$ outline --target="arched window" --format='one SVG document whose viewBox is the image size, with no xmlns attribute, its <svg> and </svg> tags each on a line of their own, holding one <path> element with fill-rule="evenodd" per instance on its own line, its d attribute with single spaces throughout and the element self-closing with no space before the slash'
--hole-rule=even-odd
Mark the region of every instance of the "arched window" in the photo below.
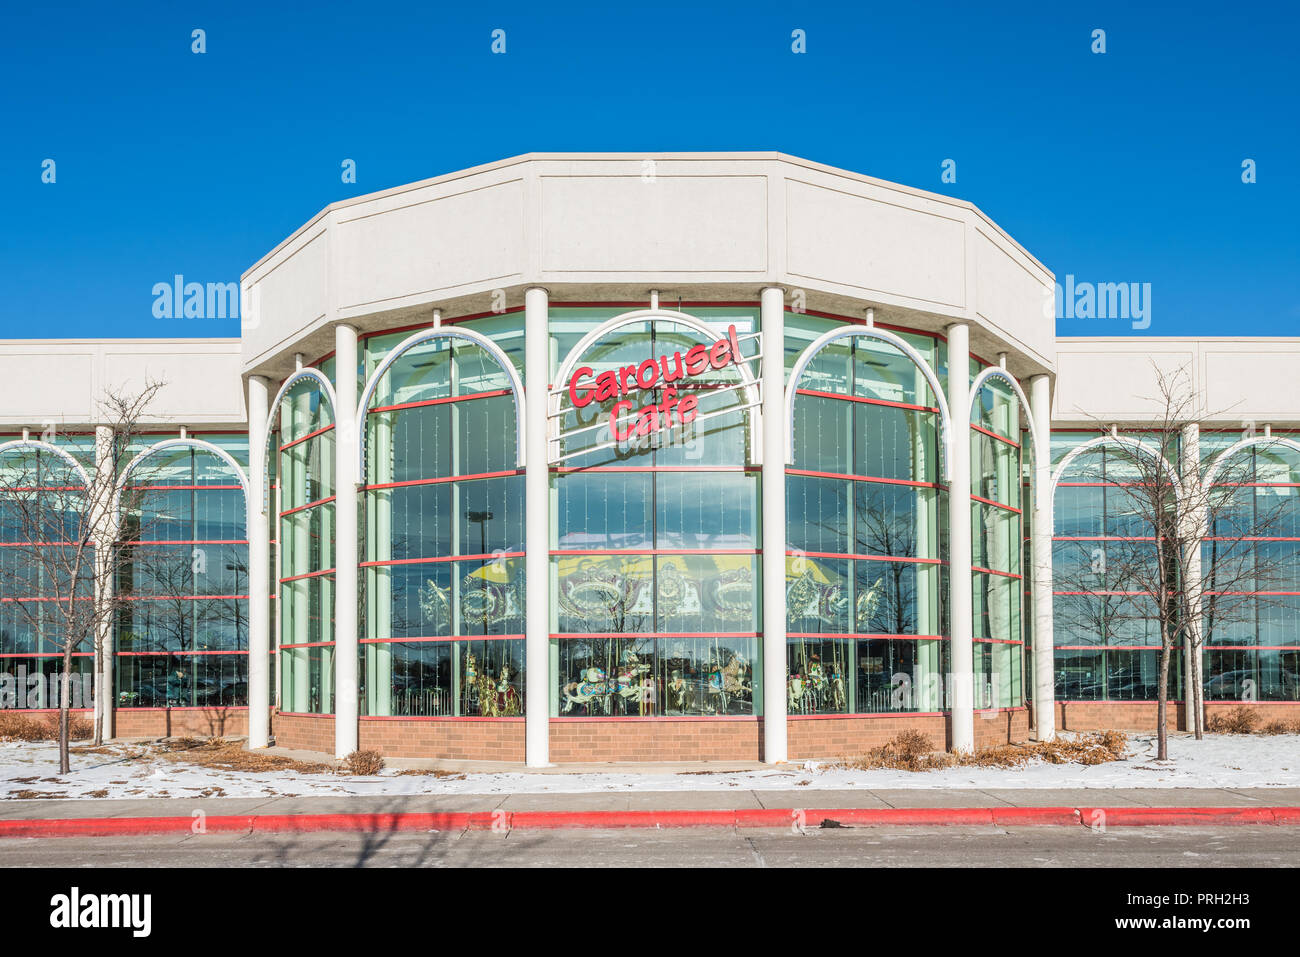
<svg viewBox="0 0 1300 957">
<path fill-rule="evenodd" d="M 336 482 L 333 395 L 329 380 L 316 370 L 304 369 L 288 378 L 272 408 L 271 419 L 279 424 L 268 430 L 278 458 L 272 507 L 278 518 L 275 539 L 279 558 L 278 583 L 280 709 L 290 713 L 333 713 L 334 595 L 334 558 Z"/>
<path fill-rule="evenodd" d="M 1158 560 L 1154 526 L 1133 493 L 1152 470 L 1138 466 L 1136 457 L 1157 454 L 1152 449 L 1163 447 L 1158 438 L 1144 444 L 1142 433 L 1124 433 L 1117 437 L 1065 431 L 1052 433 L 1053 481 L 1053 603 L 1056 699 L 1067 701 L 1155 701 L 1157 696 L 1161 639 L 1157 609 L 1142 583 L 1153 576 L 1142 571 Z M 1170 698 L 1179 697 L 1180 649 L 1175 649 L 1170 669 Z"/>
<path fill-rule="evenodd" d="M 223 708 L 247 706 L 248 549 L 243 469 L 247 464 L 247 437 L 212 435 L 202 439 L 137 442 L 121 481 L 118 534 L 119 559 L 116 565 L 115 692 L 117 707 Z"/>
<path fill-rule="evenodd" d="M 524 477 L 518 465 L 518 378 L 496 351 L 446 328 L 403 338 L 375 367 L 363 402 L 365 437 L 363 599 L 363 716 L 512 717 L 524 713 Z M 378 358 L 379 342 L 368 344 L 368 358 Z"/>
<path fill-rule="evenodd" d="M 22 710 L 58 707 L 63 647 L 69 623 L 68 598 L 76 606 L 93 601 L 92 549 L 83 550 L 81 573 L 74 584 L 71 570 L 77 562 L 73 544 L 82 537 L 89 469 L 93 469 L 93 437 L 82 443 L 58 437 L 51 442 L 18 439 L 0 442 L 0 671 L 6 674 L 0 685 L 0 708 Z M 87 710 L 92 706 L 94 643 L 88 637 L 73 650 L 70 707 Z M 72 616 L 92 614 L 74 609 Z"/>
<path fill-rule="evenodd" d="M 786 313 L 787 340 L 812 341 L 797 353 L 803 366 L 788 359 L 798 377 L 786 386 L 792 407 L 793 460 L 787 470 L 787 704 L 791 715 L 941 710 L 948 635 L 944 597 L 947 571 L 941 546 L 947 492 L 941 481 L 942 402 L 925 373 L 940 363 L 939 344 L 934 337 L 899 332 L 924 365 L 892 343 L 870 337 L 865 328 L 803 314 Z"/>
<path fill-rule="evenodd" d="M 682 313 L 654 309 L 618 314 L 618 310 L 563 306 L 550 309 L 553 355 L 566 357 L 555 375 L 550 412 L 561 440 L 553 443 L 551 489 L 555 520 L 552 524 L 551 715 L 563 717 L 753 716 L 762 693 L 753 686 L 759 667 L 759 469 L 752 464 L 750 406 L 756 399 L 750 358 L 756 351 L 757 307 L 716 308 Z"/>
<path fill-rule="evenodd" d="M 974 705 L 976 709 L 1019 707 L 1024 703 L 1024 671 L 1026 580 L 1028 531 L 1025 513 L 1033 511 L 1030 495 L 1033 458 L 1032 435 L 1021 428 L 1021 398 L 1004 373 L 994 369 L 978 376 L 979 387 L 972 397 L 971 433 L 972 563 Z"/>
<path fill-rule="evenodd" d="M 1202 572 L 1206 579 L 1201 606 L 1204 637 L 1203 693 L 1206 701 L 1300 701 L 1300 455 L 1293 438 L 1271 441 L 1261 438 L 1242 448 L 1237 434 L 1208 436 L 1201 434 L 1202 460 L 1214 455 L 1214 474 L 1207 477 L 1225 498 L 1215 502 L 1215 527 L 1209 528 L 1202 548 Z"/>
</svg>

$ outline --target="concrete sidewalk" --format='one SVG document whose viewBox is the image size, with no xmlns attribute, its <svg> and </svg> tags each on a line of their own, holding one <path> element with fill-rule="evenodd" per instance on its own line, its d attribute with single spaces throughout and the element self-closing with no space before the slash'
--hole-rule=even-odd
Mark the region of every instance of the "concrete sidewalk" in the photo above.
<svg viewBox="0 0 1300 957">
<path fill-rule="evenodd" d="M 117 800 L 7 800 L 0 803 L 0 837 L 81 836 L 166 833 L 194 830 L 196 819 L 209 831 L 359 831 L 630 827 L 819 827 L 825 819 L 858 826 L 905 825 L 1003 825 L 1300 824 L 1300 789 L 920 789 L 667 791 L 306 797 L 141 799 Z"/>
</svg>

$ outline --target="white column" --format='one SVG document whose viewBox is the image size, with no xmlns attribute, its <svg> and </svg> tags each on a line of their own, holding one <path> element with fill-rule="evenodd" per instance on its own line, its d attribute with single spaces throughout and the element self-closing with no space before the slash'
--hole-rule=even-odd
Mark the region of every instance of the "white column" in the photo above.
<svg viewBox="0 0 1300 957">
<path fill-rule="evenodd" d="M 950 675 L 949 680 L 951 708 L 952 750 L 969 752 L 974 750 L 973 697 L 971 493 L 970 489 L 969 330 L 967 325 L 959 323 L 948 327 L 948 375 L 947 400 L 952 420 L 952 435 L 949 494 Z"/>
<path fill-rule="evenodd" d="M 786 679 L 786 551 L 785 432 L 789 425 L 785 420 L 784 399 L 784 290 L 778 287 L 766 287 L 761 291 L 762 373 L 761 389 L 762 453 L 762 622 L 764 762 L 771 764 L 786 762 L 788 753 Z"/>
<path fill-rule="evenodd" d="M 533 287 L 525 292 L 525 372 L 526 462 L 525 477 L 526 509 L 525 572 L 525 698 L 526 764 L 532 768 L 549 765 L 550 611 L 548 599 L 550 591 L 549 531 L 548 394 L 550 371 L 549 324 L 549 299 L 546 289 Z"/>
<path fill-rule="evenodd" d="M 114 431 L 111 426 L 97 426 L 95 434 L 96 473 L 94 477 L 95 489 L 90 496 L 95 511 L 91 518 L 95 543 L 93 584 L 96 609 L 96 632 L 94 640 L 96 679 L 93 704 L 95 720 L 100 722 L 102 738 L 113 738 L 115 709 L 113 672 L 114 660 L 113 628 L 114 566 L 111 550 L 118 537 L 119 516 L 111 513 L 111 503 L 116 486 L 112 458 Z"/>
<path fill-rule="evenodd" d="M 1189 549 L 1185 559 L 1189 581 L 1187 585 L 1188 590 L 1191 633 L 1185 637 L 1183 689 L 1186 731 L 1194 731 L 1196 726 L 1196 705 L 1201 696 L 1196 693 L 1195 680 L 1203 675 L 1203 668 L 1197 667 L 1203 644 L 1193 651 L 1191 636 L 1201 637 L 1203 625 L 1202 594 L 1202 550 L 1199 535 Z M 1199 480 L 1200 464 L 1199 423 L 1190 423 L 1183 426 L 1181 433 L 1179 469 L 1189 484 Z M 1185 520 L 1198 529 L 1207 521 L 1204 499 L 1193 493 L 1195 514 L 1185 514 Z"/>
<path fill-rule="evenodd" d="M 1055 735 L 1052 535 L 1052 501 L 1049 493 L 1038 494 L 1040 490 L 1050 489 L 1051 473 L 1050 429 L 1051 421 L 1051 392 L 1049 375 L 1039 375 L 1030 379 L 1030 416 L 1044 447 L 1034 449 L 1033 510 L 1031 533 L 1032 575 L 1032 600 L 1034 612 L 1033 643 L 1033 702 L 1037 740 L 1050 742 Z"/>
<path fill-rule="evenodd" d="M 253 376 L 248 381 L 249 470 L 246 509 L 246 533 L 248 540 L 248 692 L 249 700 L 248 723 L 248 745 L 250 749 L 267 747 L 270 739 L 270 636 L 271 632 L 270 607 L 267 591 L 270 578 L 270 518 L 266 501 L 267 461 L 267 425 L 270 385 L 265 377 Z"/>
<path fill-rule="evenodd" d="M 344 323 L 335 326 L 335 390 L 337 395 L 335 450 L 336 457 L 335 556 L 335 749 L 337 757 L 344 757 L 358 748 L 358 486 L 359 429 L 357 419 L 357 329 Z"/>
</svg>

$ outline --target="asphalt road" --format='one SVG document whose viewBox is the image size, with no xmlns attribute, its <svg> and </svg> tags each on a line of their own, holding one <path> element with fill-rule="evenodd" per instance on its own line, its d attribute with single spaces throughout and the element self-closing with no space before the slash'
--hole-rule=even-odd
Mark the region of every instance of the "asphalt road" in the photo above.
<svg viewBox="0 0 1300 957">
<path fill-rule="evenodd" d="M 232 835 L 228 834 L 110 838 L 0 839 L 0 867 L 223 867 L 227 866 L 446 867 L 692 867 L 946 866 L 1221 867 L 1300 867 L 1300 830 L 1284 827 L 1173 827 L 1167 826 L 1091 832 L 1081 827 L 967 828 L 962 827 L 817 829 L 801 834 L 771 829 L 592 830 L 357 834 L 333 833 Z"/>
</svg>

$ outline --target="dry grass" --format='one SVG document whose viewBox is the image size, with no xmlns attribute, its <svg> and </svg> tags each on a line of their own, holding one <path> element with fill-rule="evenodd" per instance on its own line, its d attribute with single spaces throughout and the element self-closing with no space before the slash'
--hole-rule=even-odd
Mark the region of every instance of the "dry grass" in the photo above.
<svg viewBox="0 0 1300 957">
<path fill-rule="evenodd" d="M 57 741 L 59 737 L 59 714 L 51 714 L 39 717 L 22 714 L 0 712 L 0 741 Z M 70 740 L 90 738 L 93 733 L 93 725 L 91 721 L 75 715 L 69 715 L 69 732 Z"/>
<path fill-rule="evenodd" d="M 1261 718 L 1258 712 L 1243 706 L 1239 706 L 1227 712 L 1216 712 L 1209 715 L 1206 724 L 1206 728 L 1209 732 L 1240 734 L 1250 734 L 1259 726 Z"/>
<path fill-rule="evenodd" d="M 465 778 L 465 773 L 442 769 L 431 768 L 429 769 L 406 769 L 394 772 L 394 776 L 430 776 L 438 779 L 447 778 L 455 780 L 461 780 Z"/>
<path fill-rule="evenodd" d="M 1260 728 L 1258 733 L 1266 735 L 1293 734 L 1300 734 L 1300 719 L 1292 719 L 1290 720 L 1276 720 L 1272 721 Z"/>
<path fill-rule="evenodd" d="M 215 738 L 204 741 L 191 738 L 182 738 L 168 744 L 162 756 L 169 760 L 215 769 L 252 772 L 281 771 L 293 771 L 299 773 L 331 773 L 336 769 L 328 764 L 301 761 L 287 757 L 246 750 L 241 742 Z"/>
<path fill-rule="evenodd" d="M 371 776 L 379 774 L 384 766 L 383 756 L 378 752 L 371 750 L 358 750 L 350 753 L 343 760 L 343 770 L 355 776 Z"/>
<path fill-rule="evenodd" d="M 1071 739 L 1059 738 L 1050 742 L 1031 742 L 983 748 L 971 754 L 955 754 L 936 752 L 932 740 L 920 731 L 908 730 L 864 755 L 842 761 L 839 766 L 859 770 L 887 769 L 917 772 L 954 767 L 993 767 L 1014 768 L 1039 760 L 1054 764 L 1076 763 L 1086 765 L 1095 765 L 1120 759 L 1125 753 L 1128 738 L 1119 731 L 1103 731 L 1080 735 Z"/>
</svg>

